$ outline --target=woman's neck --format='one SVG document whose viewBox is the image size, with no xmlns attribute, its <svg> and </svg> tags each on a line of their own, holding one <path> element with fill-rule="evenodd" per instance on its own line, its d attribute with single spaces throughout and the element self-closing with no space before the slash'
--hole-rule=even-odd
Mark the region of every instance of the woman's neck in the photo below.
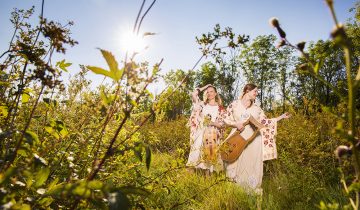
<svg viewBox="0 0 360 210">
<path fill-rule="evenodd" d="M 208 103 L 210 105 L 218 105 L 218 104 L 215 99 L 211 99 L 213 100 L 209 100 Z"/>
<path fill-rule="evenodd" d="M 241 97 L 241 102 L 244 107 L 249 108 L 250 107 L 252 103 L 251 99 L 246 96 L 245 95 L 242 99 Z"/>
</svg>

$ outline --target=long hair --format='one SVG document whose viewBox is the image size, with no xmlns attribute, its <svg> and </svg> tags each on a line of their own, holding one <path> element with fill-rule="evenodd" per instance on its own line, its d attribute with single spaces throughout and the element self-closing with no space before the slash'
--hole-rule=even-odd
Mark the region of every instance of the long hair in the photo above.
<svg viewBox="0 0 360 210">
<path fill-rule="evenodd" d="M 242 94 L 240 98 L 241 100 L 244 96 L 244 95 L 250 91 L 254 90 L 254 89 L 258 87 L 254 84 L 250 83 L 249 83 L 244 86 Z M 255 100 L 251 100 L 251 102 L 250 107 L 255 101 Z"/>
<path fill-rule="evenodd" d="M 204 103 L 207 104 L 209 103 L 209 101 L 207 97 L 207 92 L 206 92 L 208 88 L 213 88 L 216 94 L 215 99 L 215 101 L 219 104 L 217 105 L 222 106 L 222 100 L 220 96 L 217 91 L 217 89 L 213 86 L 208 86 L 206 90 L 204 91 L 203 98 Z"/>
</svg>

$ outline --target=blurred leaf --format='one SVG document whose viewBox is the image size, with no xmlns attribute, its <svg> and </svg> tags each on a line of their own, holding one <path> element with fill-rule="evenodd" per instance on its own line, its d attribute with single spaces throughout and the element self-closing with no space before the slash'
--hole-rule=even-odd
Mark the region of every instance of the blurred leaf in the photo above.
<svg viewBox="0 0 360 210">
<path fill-rule="evenodd" d="M 52 127 L 49 126 L 45 126 L 45 131 L 49 133 L 50 134 L 52 134 L 54 132 Z"/>
<path fill-rule="evenodd" d="M 314 68 L 314 73 L 317 74 L 319 73 L 319 71 L 323 65 L 324 61 L 324 59 L 320 59 L 320 61 L 316 63 L 315 67 Z"/>
<path fill-rule="evenodd" d="M 102 100 L 105 105 L 109 105 L 114 101 L 115 97 L 116 96 L 112 94 L 111 93 L 109 97 L 105 92 L 104 88 L 101 88 L 100 92 L 100 96 Z"/>
<path fill-rule="evenodd" d="M 156 33 L 150 32 L 145 32 L 143 35 L 143 37 L 148 36 L 156 35 Z"/>
<path fill-rule="evenodd" d="M 8 168 L 5 172 L 6 173 L 1 172 L 0 175 L 0 184 L 2 184 L 8 180 L 15 172 L 16 171 L 14 167 L 12 167 Z"/>
<path fill-rule="evenodd" d="M 35 145 L 40 144 L 40 142 L 36 133 L 27 130 L 25 133 L 25 137 L 27 141 L 30 145 Z"/>
<path fill-rule="evenodd" d="M 74 188 L 72 192 L 74 195 L 78 195 L 84 198 L 89 198 L 91 196 L 91 192 L 86 186 L 81 184 L 81 185 L 76 186 L 75 189 Z"/>
<path fill-rule="evenodd" d="M 360 183 L 359 182 L 356 182 L 352 183 L 349 187 L 349 192 L 356 192 L 356 193 L 360 192 Z"/>
<path fill-rule="evenodd" d="M 72 184 L 60 183 L 56 185 L 53 185 L 50 189 L 50 186 L 48 190 L 45 194 L 46 195 L 59 195 L 63 193 L 64 193 L 67 188 L 67 185 L 71 185 Z M 51 184 L 53 184 L 52 182 Z"/>
<path fill-rule="evenodd" d="M 23 149 L 19 149 L 18 152 L 18 154 L 24 157 L 28 157 L 28 155 L 27 150 Z"/>
<path fill-rule="evenodd" d="M 116 189 L 118 190 L 116 191 L 120 191 L 127 195 L 131 194 L 135 195 L 146 196 L 150 195 L 150 192 L 143 188 L 136 187 L 132 186 L 124 186 Z"/>
<path fill-rule="evenodd" d="M 146 166 L 147 170 L 149 170 L 151 161 L 151 151 L 149 146 L 147 146 L 145 152 L 146 150 L 145 156 L 146 154 L 145 163 L 146 161 Z"/>
<path fill-rule="evenodd" d="M 12 206 L 11 209 L 16 210 L 31 210 L 31 209 L 30 205 L 26 204 L 16 204 Z"/>
<path fill-rule="evenodd" d="M 0 106 L 0 114 L 4 116 L 5 117 L 9 116 L 8 115 L 8 107 L 6 106 Z"/>
<path fill-rule="evenodd" d="M 50 105 L 51 100 L 49 99 L 51 98 L 43 98 L 43 100 L 46 104 Z"/>
<path fill-rule="evenodd" d="M 50 169 L 47 167 L 43 168 L 41 168 L 38 172 L 35 178 L 35 181 L 34 185 L 36 188 L 39 187 L 45 183 L 48 178 L 48 177 L 50 173 Z"/>
<path fill-rule="evenodd" d="M 21 96 L 22 103 L 27 103 L 29 101 L 30 97 L 30 93 L 32 90 L 28 88 L 25 88 L 23 92 L 22 97 Z"/>
<path fill-rule="evenodd" d="M 49 190 L 55 187 L 59 180 L 60 179 L 56 177 L 48 186 L 48 190 Z"/>
<path fill-rule="evenodd" d="M 143 146 L 141 145 L 137 145 L 137 146 L 133 148 L 134 153 L 137 158 L 141 161 L 142 161 L 142 156 Z"/>
<path fill-rule="evenodd" d="M 103 185 L 102 181 L 97 180 L 93 180 L 89 182 L 88 183 L 87 187 L 94 190 L 98 190 L 102 188 L 103 186 Z"/>
<path fill-rule="evenodd" d="M 40 199 L 38 202 L 39 205 L 48 207 L 54 200 L 54 199 L 50 197 L 47 197 Z"/>
<path fill-rule="evenodd" d="M 109 205 L 109 209 L 112 210 L 117 210 L 121 209 L 123 210 L 130 209 L 131 206 L 130 201 L 126 195 L 120 191 L 116 191 L 118 192 L 109 193 L 108 199 Z"/>
<path fill-rule="evenodd" d="M 23 170 L 23 173 L 26 183 L 27 188 L 30 188 L 34 182 L 33 176 L 33 172 L 32 171 L 30 172 L 29 170 L 25 170 L 24 172 Z"/>
</svg>

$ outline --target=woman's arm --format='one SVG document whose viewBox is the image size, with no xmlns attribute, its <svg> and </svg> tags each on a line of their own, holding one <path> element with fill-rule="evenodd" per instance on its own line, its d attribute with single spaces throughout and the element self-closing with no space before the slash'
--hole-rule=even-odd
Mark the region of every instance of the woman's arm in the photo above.
<svg viewBox="0 0 360 210">
<path fill-rule="evenodd" d="M 283 119 L 287 119 L 291 117 L 291 115 L 290 114 L 286 112 L 286 113 L 283 114 L 276 118 L 274 118 L 278 121 L 282 120 Z"/>
<path fill-rule="evenodd" d="M 244 126 L 242 122 L 238 121 L 235 120 L 233 115 L 234 109 L 233 109 L 236 103 L 234 100 L 228 107 L 224 115 L 223 123 L 227 126 L 229 126 L 235 128 L 236 128 L 241 131 L 244 129 Z"/>
<path fill-rule="evenodd" d="M 200 100 L 198 96 L 199 94 L 210 86 L 212 85 L 210 84 L 208 84 L 202 87 L 198 88 L 196 88 L 192 93 L 192 101 L 195 103 L 199 102 L 199 100 Z"/>
</svg>

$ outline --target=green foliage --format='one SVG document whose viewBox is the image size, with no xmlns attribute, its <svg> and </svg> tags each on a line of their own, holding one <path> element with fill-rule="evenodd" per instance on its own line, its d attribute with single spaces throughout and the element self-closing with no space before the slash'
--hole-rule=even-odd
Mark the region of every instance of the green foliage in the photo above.
<svg viewBox="0 0 360 210">
<path fill-rule="evenodd" d="M 294 59 L 292 54 L 293 50 L 286 48 L 276 48 L 274 44 L 276 37 L 272 34 L 267 36 L 259 36 L 254 39 L 251 44 L 245 46 L 239 57 L 241 67 L 247 83 L 253 83 L 257 85 L 260 91 L 259 96 L 260 104 L 263 109 L 268 110 L 272 109 L 273 102 L 275 102 L 276 91 L 281 92 L 283 112 L 285 109 L 285 101 L 292 98 L 289 90 L 294 81 L 291 79 L 293 75 L 290 70 L 294 64 Z"/>
<path fill-rule="evenodd" d="M 174 120 L 181 116 L 189 114 L 191 107 L 191 98 L 189 97 L 190 93 L 194 88 L 194 82 L 195 74 L 193 71 L 185 72 L 179 69 L 173 72 L 173 70 L 169 72 L 163 77 L 165 82 L 167 86 L 166 90 L 161 93 L 163 94 L 158 95 L 157 99 L 161 105 L 158 109 L 156 115 L 156 120 Z M 187 80 L 185 81 L 182 83 L 183 80 Z M 179 86 L 177 85 L 182 84 Z"/>
<path fill-rule="evenodd" d="M 188 152 L 190 148 L 189 147 L 189 141 L 190 133 L 189 129 L 187 125 L 189 119 L 182 117 L 174 121 L 164 121 L 156 122 L 149 124 L 145 125 L 141 132 L 144 139 L 151 140 L 152 144 L 152 148 L 159 152 L 164 153 L 174 153 L 179 152 L 181 156 L 178 158 L 183 158 L 187 157 Z"/>
<path fill-rule="evenodd" d="M 302 54 L 304 62 L 299 68 L 301 73 L 306 73 L 311 76 L 311 80 L 321 84 L 326 88 L 327 97 L 328 99 L 331 92 L 335 93 L 346 106 L 346 110 L 341 110 L 343 114 L 339 116 L 335 109 L 323 108 L 326 111 L 331 113 L 336 116 L 337 124 L 336 128 L 332 129 L 340 136 L 342 140 L 347 142 L 352 146 L 342 145 L 336 147 L 335 154 L 340 164 L 339 169 L 341 173 L 341 182 L 348 198 L 349 202 L 346 208 L 358 209 L 360 200 L 358 188 L 352 188 L 352 186 L 356 186 L 359 181 L 360 158 L 359 147 L 359 121 L 360 115 L 359 108 L 356 104 L 359 99 L 359 91 L 360 70 L 359 63 L 353 61 L 358 61 L 358 58 L 352 56 L 358 52 L 353 47 L 353 43 L 356 39 L 356 36 L 352 36 L 355 28 L 359 26 L 355 24 L 351 26 L 352 30 L 348 34 L 344 26 L 338 22 L 336 16 L 332 0 L 327 0 L 326 3 L 330 10 L 335 26 L 331 33 L 332 41 L 327 44 L 320 43 L 320 52 L 316 52 L 310 57 L 309 53 L 305 53 L 304 48 L 305 43 L 299 43 L 295 46 L 286 39 L 286 34 L 280 26 L 279 22 L 275 18 L 271 20 L 272 25 L 277 29 L 281 38 L 281 46 L 288 46 L 298 50 Z M 337 47 L 342 50 L 344 61 L 344 65 L 336 65 L 339 63 L 332 60 L 325 62 L 324 61 L 330 55 L 334 55 L 333 52 L 327 50 L 329 46 L 336 49 Z M 345 172 L 342 170 L 347 168 L 347 160 L 344 160 L 344 156 L 348 156 L 353 155 L 351 162 L 354 170 Z M 344 75 L 342 77 L 347 86 L 337 83 L 333 84 L 333 77 L 339 82 L 337 75 Z M 320 208 L 326 208 L 325 204 L 321 202 Z M 351 184 L 348 181 L 348 179 L 353 180 Z M 344 121 L 348 124 L 344 127 Z M 321 73 L 324 68 L 325 74 Z M 357 2 L 357 7 L 360 7 Z M 353 190 L 351 193 L 349 189 Z"/>
</svg>

